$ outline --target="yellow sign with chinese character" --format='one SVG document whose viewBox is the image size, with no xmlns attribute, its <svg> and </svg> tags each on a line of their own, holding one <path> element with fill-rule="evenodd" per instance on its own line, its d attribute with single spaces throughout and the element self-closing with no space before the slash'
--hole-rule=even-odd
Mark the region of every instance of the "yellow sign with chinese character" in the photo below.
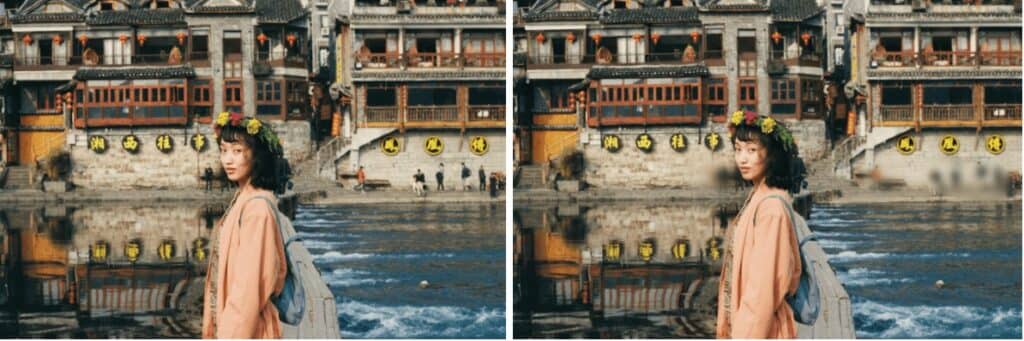
<svg viewBox="0 0 1024 341">
<path fill-rule="evenodd" d="M 650 261 L 654 254 L 654 245 L 652 241 L 644 241 L 639 244 L 638 252 L 641 259 L 645 261 Z"/>
<path fill-rule="evenodd" d="M 945 154 L 949 155 L 953 155 L 957 153 L 960 147 L 959 142 L 957 138 L 951 135 L 947 135 L 941 140 L 940 145 L 940 150 Z"/>
<path fill-rule="evenodd" d="M 672 250 L 674 258 L 678 259 L 682 259 L 688 256 L 688 247 L 689 241 L 685 240 L 680 240 L 673 246 Z"/>
<path fill-rule="evenodd" d="M 98 154 L 107 151 L 107 140 L 102 136 L 91 136 L 89 139 L 89 149 L 93 151 Z"/>
<path fill-rule="evenodd" d="M 489 144 L 485 137 L 481 136 L 476 136 L 471 139 L 470 144 L 470 148 L 471 152 L 477 155 L 483 155 L 487 153 L 489 149 Z"/>
<path fill-rule="evenodd" d="M 134 154 L 138 151 L 140 146 L 138 138 L 134 135 L 126 135 L 122 140 L 122 146 L 124 150 Z"/>
<path fill-rule="evenodd" d="M 649 154 L 653 149 L 654 142 L 652 138 L 649 134 L 644 133 L 637 136 L 635 143 L 636 147 L 642 151 Z"/>
<path fill-rule="evenodd" d="M 896 148 L 898 152 L 905 155 L 909 155 L 916 151 L 916 142 L 911 135 L 903 135 L 898 139 L 896 144 Z"/>
<path fill-rule="evenodd" d="M 124 250 L 124 255 L 131 263 L 135 263 L 138 259 L 141 253 L 141 241 L 137 240 L 134 240 L 127 243 Z"/>
<path fill-rule="evenodd" d="M 716 132 L 711 132 L 705 136 L 704 143 L 707 148 L 712 151 L 717 151 L 721 144 L 721 135 Z"/>
<path fill-rule="evenodd" d="M 157 137 L 156 142 L 156 146 L 158 150 L 165 153 L 170 153 L 173 149 L 173 139 L 168 134 L 164 134 Z"/>
<path fill-rule="evenodd" d="M 442 153 L 444 149 L 444 144 L 440 137 L 435 136 L 431 136 L 426 139 L 424 146 L 426 153 L 431 156 L 436 156 Z"/>
<path fill-rule="evenodd" d="M 616 135 L 605 135 L 602 139 L 602 148 L 610 152 L 615 153 L 621 149 L 621 139 Z"/>
<path fill-rule="evenodd" d="M 687 148 L 688 144 L 685 135 L 681 133 L 677 133 L 672 135 L 670 141 L 670 145 L 672 149 L 678 152 L 682 152 Z"/>
<path fill-rule="evenodd" d="M 609 261 L 616 261 L 620 259 L 622 248 L 622 243 L 618 242 L 611 242 L 605 245 L 604 254 L 604 260 Z"/>
<path fill-rule="evenodd" d="M 380 148 L 383 153 L 388 156 L 394 156 L 398 154 L 400 150 L 400 144 L 399 139 L 393 136 L 388 136 L 381 140 L 380 144 Z"/>
<path fill-rule="evenodd" d="M 991 135 L 987 138 L 986 145 L 986 149 L 991 153 L 995 155 L 999 155 L 1004 151 L 1005 147 L 1005 141 L 1001 135 Z"/>
<path fill-rule="evenodd" d="M 200 152 L 204 152 L 208 144 L 208 140 L 204 135 L 200 134 L 194 134 L 190 139 L 190 145 L 195 151 Z"/>
<path fill-rule="evenodd" d="M 175 255 L 175 250 L 173 241 L 165 240 L 161 244 L 158 248 L 158 252 L 160 260 L 168 261 L 172 259 Z"/>
</svg>

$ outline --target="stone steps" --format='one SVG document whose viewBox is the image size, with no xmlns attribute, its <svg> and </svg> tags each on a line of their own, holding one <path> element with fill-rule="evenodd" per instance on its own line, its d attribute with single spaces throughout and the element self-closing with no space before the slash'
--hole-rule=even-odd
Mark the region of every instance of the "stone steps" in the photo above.
<svg viewBox="0 0 1024 341">
<path fill-rule="evenodd" d="M 522 165 L 520 168 L 520 172 L 517 179 L 516 188 L 542 188 L 546 186 L 543 183 L 542 170 L 542 166 L 536 165 Z"/>
<path fill-rule="evenodd" d="M 7 190 L 28 189 L 34 188 L 34 186 L 30 184 L 30 176 L 28 167 L 24 166 L 13 166 L 8 168 L 8 170 L 3 188 Z"/>
</svg>

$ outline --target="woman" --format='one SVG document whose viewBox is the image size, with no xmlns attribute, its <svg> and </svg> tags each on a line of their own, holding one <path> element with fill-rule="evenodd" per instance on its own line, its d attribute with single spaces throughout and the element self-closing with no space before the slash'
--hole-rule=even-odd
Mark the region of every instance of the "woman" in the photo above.
<svg viewBox="0 0 1024 341">
<path fill-rule="evenodd" d="M 270 300 L 282 290 L 287 269 L 282 240 L 274 216 L 274 209 L 260 196 L 268 198 L 276 204 L 274 191 L 281 188 L 287 177 L 279 171 L 284 160 L 279 139 L 273 131 L 255 118 L 245 118 L 240 114 L 221 113 L 213 125 L 220 148 L 220 160 L 227 177 L 239 186 L 235 196 L 214 232 L 214 248 L 207 273 L 204 302 L 202 336 L 206 338 L 282 338 L 282 332 L 277 310 Z"/>
<path fill-rule="evenodd" d="M 796 324 L 792 310 L 784 298 L 796 292 L 801 270 L 796 238 L 789 217 L 786 204 L 773 196 L 779 196 L 790 202 L 789 192 L 797 193 L 805 175 L 797 148 L 789 131 L 770 117 L 761 116 L 748 112 L 735 112 L 728 123 L 734 148 L 736 165 L 743 179 L 752 183 L 753 187 L 736 219 L 726 233 L 729 241 L 721 273 L 717 326 L 717 337 L 722 338 L 796 338 Z"/>
</svg>

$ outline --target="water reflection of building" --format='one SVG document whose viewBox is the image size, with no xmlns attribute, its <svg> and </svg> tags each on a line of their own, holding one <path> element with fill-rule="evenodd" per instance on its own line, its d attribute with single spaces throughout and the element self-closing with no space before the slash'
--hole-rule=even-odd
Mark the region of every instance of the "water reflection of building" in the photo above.
<svg viewBox="0 0 1024 341">
<path fill-rule="evenodd" d="M 533 209 L 517 211 L 516 250 L 515 337 L 593 337 L 710 336 L 713 331 L 713 308 L 710 300 L 717 282 L 717 256 L 713 260 L 711 254 L 720 255 L 721 228 L 719 211 L 711 205 L 638 207 L 601 206 L 582 208 Z"/>
<path fill-rule="evenodd" d="M 107 206 L 75 207 L 4 211 L 3 284 L 8 289 L 0 303 L 6 313 L 0 316 L 5 336 L 40 337 L 103 337 L 116 336 L 139 337 L 176 337 L 195 336 L 198 331 L 191 325 L 198 322 L 198 305 L 194 304 L 196 289 L 202 286 L 203 261 L 209 247 L 198 253 L 195 240 L 208 241 L 207 216 L 218 215 L 223 208 L 170 207 L 146 208 Z"/>
</svg>

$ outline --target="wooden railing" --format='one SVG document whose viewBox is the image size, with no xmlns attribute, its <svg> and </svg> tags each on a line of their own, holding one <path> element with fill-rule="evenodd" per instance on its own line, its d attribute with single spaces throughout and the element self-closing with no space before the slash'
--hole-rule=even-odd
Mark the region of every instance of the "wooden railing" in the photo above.
<svg viewBox="0 0 1024 341">
<path fill-rule="evenodd" d="M 457 54 L 453 53 L 408 53 L 408 67 L 458 67 L 458 59 Z"/>
<path fill-rule="evenodd" d="M 364 68 L 391 68 L 398 67 L 401 56 L 398 52 L 388 52 L 386 53 L 376 53 L 360 54 L 356 56 L 357 60 L 361 62 Z"/>
<path fill-rule="evenodd" d="M 891 105 L 889 106 L 881 106 L 880 115 L 882 121 L 899 122 L 909 122 L 914 121 L 913 109 L 911 105 Z"/>
<path fill-rule="evenodd" d="M 445 106 L 411 106 L 407 108 L 407 121 L 412 122 L 452 121 L 459 121 L 458 107 L 454 105 L 447 105 Z"/>
<path fill-rule="evenodd" d="M 465 62 L 463 66 L 472 67 L 505 67 L 505 53 L 468 53 L 464 55 Z"/>
<path fill-rule="evenodd" d="M 970 121 L 975 120 L 973 105 L 969 104 L 964 105 L 924 105 L 922 108 L 922 121 Z"/>
<path fill-rule="evenodd" d="M 915 65 L 915 54 L 911 51 L 906 51 L 904 52 L 885 52 L 883 57 L 879 61 L 879 67 L 894 67 L 911 66 Z"/>
<path fill-rule="evenodd" d="M 959 66 L 974 65 L 974 55 L 969 51 L 935 51 L 933 52 L 922 52 L 921 57 L 922 65 L 935 66 Z"/>
<path fill-rule="evenodd" d="M 998 105 L 986 105 L 984 109 L 984 120 L 989 121 L 1012 120 L 1021 120 L 1021 105 L 1008 104 Z"/>
<path fill-rule="evenodd" d="M 474 106 L 469 106 L 468 111 L 468 117 L 469 121 L 505 121 L 505 105 L 476 105 Z"/>
<path fill-rule="evenodd" d="M 985 66 L 1021 66 L 1022 60 L 1020 51 L 1009 51 L 1011 52 L 1003 51 L 998 52 L 992 51 L 983 51 L 979 53 L 980 59 L 980 65 Z"/>
<path fill-rule="evenodd" d="M 381 122 L 394 123 L 399 121 L 399 114 L 398 107 L 390 106 L 392 107 L 365 107 L 365 113 L 367 122 Z"/>
</svg>

